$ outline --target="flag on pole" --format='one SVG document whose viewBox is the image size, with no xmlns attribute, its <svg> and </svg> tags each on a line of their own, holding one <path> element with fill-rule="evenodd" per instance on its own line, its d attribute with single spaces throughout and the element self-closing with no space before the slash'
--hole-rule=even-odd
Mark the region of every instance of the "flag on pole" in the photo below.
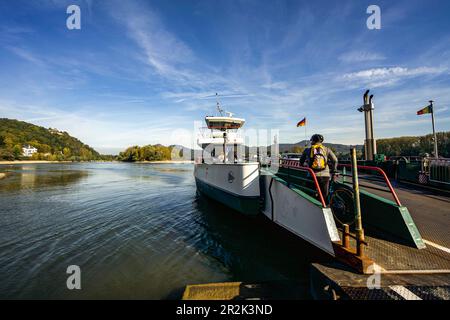
<svg viewBox="0 0 450 320">
<path fill-rule="evenodd" d="M 297 123 L 297 127 L 306 126 L 306 117 L 304 118 L 300 121 Z"/>
<path fill-rule="evenodd" d="M 433 112 L 432 106 L 431 104 L 427 106 L 418 111 L 417 110 L 417 115 L 419 115 L 428 114 Z"/>
</svg>

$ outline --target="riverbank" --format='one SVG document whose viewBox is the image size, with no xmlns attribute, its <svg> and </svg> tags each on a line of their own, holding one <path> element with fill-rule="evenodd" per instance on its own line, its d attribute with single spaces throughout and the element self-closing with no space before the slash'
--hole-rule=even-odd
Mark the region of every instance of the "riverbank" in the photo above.
<svg viewBox="0 0 450 320">
<path fill-rule="evenodd" d="M 25 164 L 41 164 L 68 163 L 89 162 L 123 162 L 121 161 L 114 160 L 112 161 L 100 161 L 102 160 L 94 161 L 56 161 L 34 160 L 18 160 L 16 161 L 0 161 L 0 165 L 4 165 Z M 133 163 L 138 163 L 159 164 L 191 164 L 195 162 L 192 160 L 163 160 L 161 161 L 142 161 L 130 162 Z"/>
<path fill-rule="evenodd" d="M 160 161 L 137 161 L 134 163 L 141 163 L 158 164 L 191 164 L 195 162 L 191 160 L 162 160 Z"/>
<path fill-rule="evenodd" d="M 69 163 L 72 161 L 54 161 L 36 160 L 20 160 L 16 161 L 0 161 L 0 165 L 20 164 L 32 164 L 49 163 Z"/>
</svg>

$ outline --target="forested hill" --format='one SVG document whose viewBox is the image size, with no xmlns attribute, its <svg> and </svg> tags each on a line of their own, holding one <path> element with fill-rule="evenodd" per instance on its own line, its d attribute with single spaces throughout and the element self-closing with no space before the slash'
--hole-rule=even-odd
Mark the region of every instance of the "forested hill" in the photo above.
<svg viewBox="0 0 450 320">
<path fill-rule="evenodd" d="M 391 138 L 377 140 L 377 149 L 378 153 L 390 156 L 422 156 L 426 153 L 431 154 L 433 151 L 434 142 L 432 133 L 424 136 L 410 136 Z M 439 156 L 449 158 L 450 156 L 450 131 L 445 132 L 437 132 L 438 150 Z"/>
<path fill-rule="evenodd" d="M 16 160 L 23 159 L 22 154 L 22 147 L 29 145 L 39 149 L 32 157 L 25 159 L 40 160 L 61 160 L 81 161 L 96 160 L 100 159 L 100 154 L 92 148 L 71 136 L 66 132 L 61 132 L 55 129 L 49 129 L 21 121 L 9 119 L 0 118 L 0 160 Z"/>
</svg>

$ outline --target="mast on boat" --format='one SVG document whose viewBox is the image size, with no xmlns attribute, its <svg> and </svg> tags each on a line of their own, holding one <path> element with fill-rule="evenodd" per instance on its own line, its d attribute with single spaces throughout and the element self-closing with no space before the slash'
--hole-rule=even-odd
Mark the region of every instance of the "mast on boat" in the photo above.
<svg viewBox="0 0 450 320">
<path fill-rule="evenodd" d="M 219 114 L 215 116 L 206 116 L 205 121 L 207 125 L 207 128 L 211 130 L 211 138 L 206 140 L 202 138 L 202 143 L 201 147 L 204 148 L 204 145 L 208 145 L 210 144 L 217 145 L 222 145 L 223 154 L 224 158 L 222 162 L 225 163 L 227 162 L 227 158 L 226 154 L 227 144 L 232 143 L 234 146 L 234 148 L 243 143 L 242 139 L 238 137 L 237 133 L 229 133 L 230 130 L 237 130 L 243 126 L 245 122 L 245 119 L 232 117 L 234 114 L 223 109 L 220 103 L 218 93 L 216 93 L 216 108 Z M 220 133 L 216 132 L 219 131 Z"/>
</svg>

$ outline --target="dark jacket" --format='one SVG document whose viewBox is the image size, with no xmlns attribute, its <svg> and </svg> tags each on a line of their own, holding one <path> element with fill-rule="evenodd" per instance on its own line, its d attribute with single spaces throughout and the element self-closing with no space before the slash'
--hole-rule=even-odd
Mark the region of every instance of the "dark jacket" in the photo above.
<svg viewBox="0 0 450 320">
<path fill-rule="evenodd" d="M 330 170 L 331 172 L 332 173 L 337 172 L 338 159 L 331 149 L 326 147 L 322 145 L 324 149 L 326 154 L 325 155 L 327 164 L 325 170 L 315 171 L 316 176 L 319 177 L 330 177 Z M 302 166 L 305 165 L 305 161 L 307 166 L 309 166 L 311 148 L 306 148 L 303 152 L 303 153 L 300 159 L 300 163 Z"/>
</svg>

